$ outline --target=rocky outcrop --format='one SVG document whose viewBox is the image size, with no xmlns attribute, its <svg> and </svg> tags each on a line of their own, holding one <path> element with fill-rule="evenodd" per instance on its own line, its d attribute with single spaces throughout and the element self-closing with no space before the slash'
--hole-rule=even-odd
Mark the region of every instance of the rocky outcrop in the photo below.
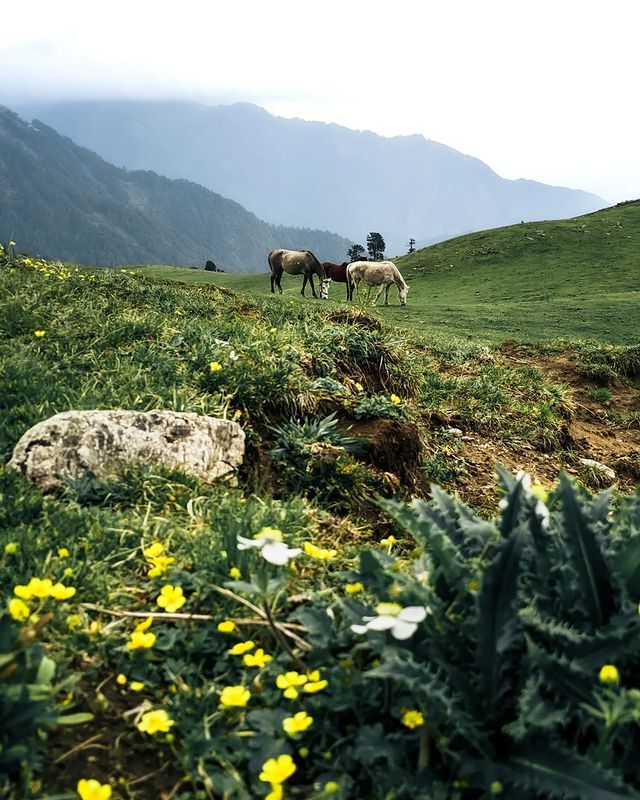
<svg viewBox="0 0 640 800">
<path fill-rule="evenodd" d="M 185 412 L 163 411 L 140 412 L 125 410 L 65 411 L 39 423 L 24 433 L 15 448 L 9 465 L 20 471 L 43 491 L 52 491 L 62 488 L 65 479 L 78 480 L 89 471 L 102 480 L 114 479 L 131 463 L 168 466 L 210 481 L 233 471 L 243 461 L 245 438 L 243 429 L 236 422 Z"/>
</svg>

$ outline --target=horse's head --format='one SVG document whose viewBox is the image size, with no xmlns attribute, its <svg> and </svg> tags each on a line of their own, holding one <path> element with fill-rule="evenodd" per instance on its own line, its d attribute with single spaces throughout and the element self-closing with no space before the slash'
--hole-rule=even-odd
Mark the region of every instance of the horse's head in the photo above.
<svg viewBox="0 0 640 800">
<path fill-rule="evenodd" d="M 329 288 L 332 278 L 325 278 L 321 280 L 320 291 L 320 295 L 321 299 L 328 299 Z"/>
<path fill-rule="evenodd" d="M 399 290 L 400 304 L 402 305 L 406 305 L 409 288 L 409 286 L 405 284 L 405 286 Z"/>
</svg>

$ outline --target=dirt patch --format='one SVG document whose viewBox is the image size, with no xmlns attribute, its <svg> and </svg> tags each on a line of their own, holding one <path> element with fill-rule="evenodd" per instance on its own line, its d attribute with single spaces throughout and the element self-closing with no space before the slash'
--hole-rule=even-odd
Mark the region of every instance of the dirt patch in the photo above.
<svg viewBox="0 0 640 800">
<path fill-rule="evenodd" d="M 327 317 L 327 321 L 340 324 L 355 325 L 378 331 L 382 331 L 382 325 L 380 321 L 360 311 L 354 310 L 342 310 L 330 313 Z"/>
</svg>

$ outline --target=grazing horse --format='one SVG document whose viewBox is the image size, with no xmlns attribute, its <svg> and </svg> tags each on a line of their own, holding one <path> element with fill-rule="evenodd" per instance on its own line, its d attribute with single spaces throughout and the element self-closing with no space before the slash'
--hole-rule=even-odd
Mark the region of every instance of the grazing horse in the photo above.
<svg viewBox="0 0 640 800">
<path fill-rule="evenodd" d="M 341 264 L 337 264 L 330 262 L 323 262 L 322 264 L 328 279 L 326 283 L 324 281 L 321 287 L 321 297 L 324 299 L 328 299 L 328 291 L 330 281 L 345 283 L 347 291 L 347 301 L 349 298 L 349 290 L 346 271 L 349 262 L 344 262 Z"/>
<path fill-rule="evenodd" d="M 303 274 L 304 278 L 301 293 L 304 297 L 306 283 L 310 282 L 313 296 L 317 298 L 312 275 L 317 275 L 321 282 L 321 293 L 326 283 L 328 287 L 328 280 L 323 267 L 314 254 L 307 250 L 297 251 L 282 249 L 276 249 L 269 253 L 268 260 L 271 271 L 271 293 L 275 293 L 274 283 L 282 294 L 281 279 L 283 272 L 293 275 Z"/>
<path fill-rule="evenodd" d="M 380 286 L 374 300 L 375 305 L 383 290 L 385 291 L 385 305 L 388 305 L 388 294 L 389 288 L 393 283 L 397 286 L 401 305 L 406 305 L 409 288 L 395 265 L 389 261 L 379 262 L 354 262 L 348 265 L 347 271 L 349 299 L 353 299 L 353 290 L 355 286 L 359 295 L 359 284 L 363 282 L 369 286 Z"/>
</svg>

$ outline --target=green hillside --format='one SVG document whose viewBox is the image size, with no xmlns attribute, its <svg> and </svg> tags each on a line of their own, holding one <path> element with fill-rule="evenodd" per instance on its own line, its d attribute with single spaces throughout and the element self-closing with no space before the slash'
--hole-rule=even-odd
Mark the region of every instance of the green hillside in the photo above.
<svg viewBox="0 0 640 800">
<path fill-rule="evenodd" d="M 640 315 L 640 201 L 635 201 L 574 219 L 517 225 L 470 234 L 394 259 L 411 288 L 407 307 L 399 308 L 396 292 L 390 292 L 392 306 L 366 310 L 381 319 L 429 335 L 453 336 L 478 342 L 497 343 L 510 338 L 533 343 L 559 339 L 582 339 L 621 344 L 635 344 L 640 338 L 637 319 Z M 149 275 L 183 281 L 212 282 L 261 296 L 269 292 L 268 274 L 244 276 L 217 275 L 156 267 L 148 269 Z M 332 285 L 329 305 L 343 304 L 344 285 Z M 297 279 L 284 276 L 283 287 L 288 297 L 300 292 Z"/>
<path fill-rule="evenodd" d="M 183 270 L 170 282 L 138 270 L 84 270 L 0 251 L 0 796 L 9 800 L 73 799 L 80 781 L 81 798 L 204 800 L 413 800 L 486 800 L 500 795 L 525 799 L 630 800 L 640 789 L 635 743 L 640 692 L 638 538 L 640 462 L 640 346 L 490 346 L 401 328 L 357 309 L 297 297 L 293 280 L 285 297 L 266 295 L 266 276 L 230 276 Z M 97 408 L 166 409 L 225 417 L 241 423 L 248 447 L 235 481 L 209 484 L 175 470 L 137 463 L 109 482 L 87 475 L 46 497 L 6 464 L 19 437 L 32 425 L 62 411 Z M 267 559 L 265 542 L 286 549 L 286 564 Z M 199 282 L 212 277 L 255 294 Z M 593 499 L 589 492 L 610 485 L 615 470 L 615 489 Z M 524 468 L 535 483 L 512 476 Z M 496 461 L 508 468 L 496 480 Z"/>
</svg>

